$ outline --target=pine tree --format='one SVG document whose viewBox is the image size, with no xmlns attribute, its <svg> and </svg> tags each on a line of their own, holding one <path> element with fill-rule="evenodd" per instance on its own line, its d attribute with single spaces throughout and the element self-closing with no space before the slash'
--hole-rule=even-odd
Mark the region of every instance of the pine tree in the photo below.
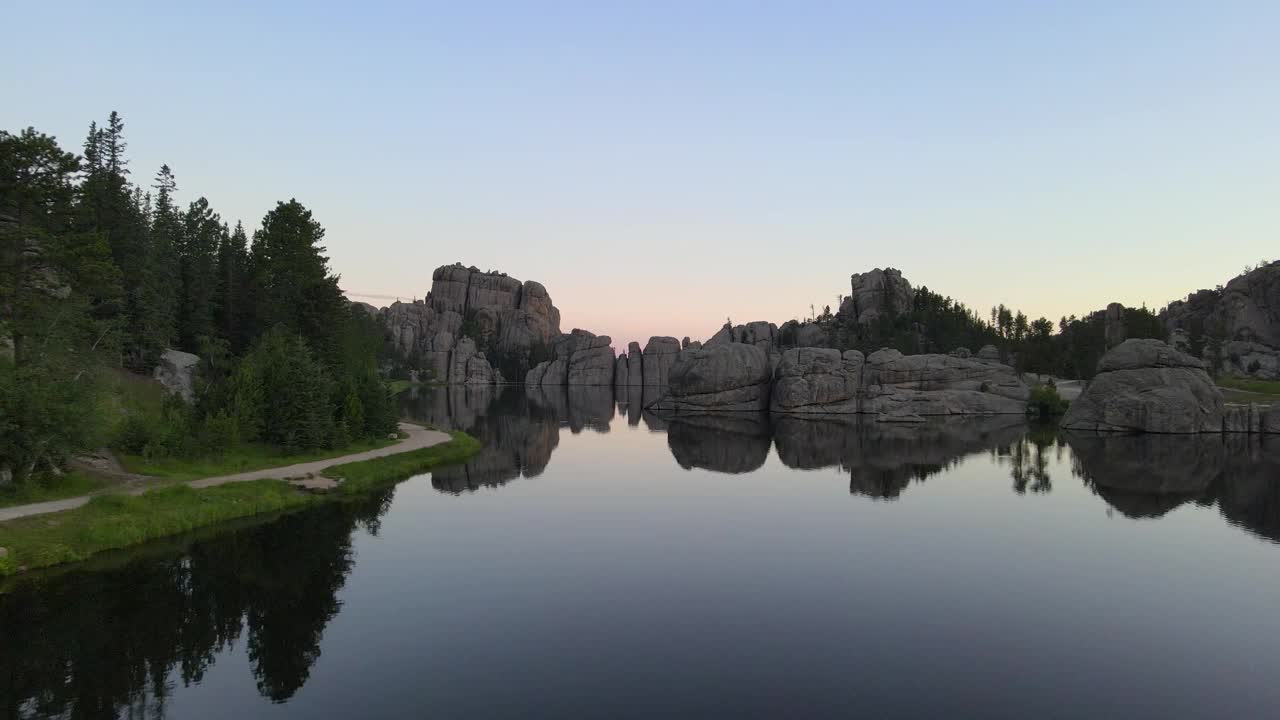
<svg viewBox="0 0 1280 720">
<path fill-rule="evenodd" d="M 148 223 L 127 179 L 127 163 L 123 155 L 126 145 L 123 136 L 123 120 L 113 110 L 105 128 L 92 123 L 85 142 L 86 172 L 81 188 L 79 231 L 96 233 L 106 241 L 120 275 L 121 289 L 119 305 L 101 306 L 100 311 L 118 321 L 123 329 L 122 363 L 136 369 L 147 369 L 151 353 L 145 336 L 150 323 L 145 289 L 149 272 Z"/>
<path fill-rule="evenodd" d="M 123 137 L 124 124 L 117 111 L 112 111 L 109 116 L 107 127 L 102 131 L 101 146 L 104 154 L 105 168 L 108 173 L 122 178 L 128 174 L 127 163 L 124 157 L 124 152 L 127 147 Z"/>
<path fill-rule="evenodd" d="M 183 218 L 183 230 L 178 248 L 180 286 L 177 313 L 178 342 L 181 348 L 191 352 L 199 352 L 202 339 L 215 337 L 215 299 L 217 288 L 217 253 L 222 242 L 223 226 L 218 215 L 212 211 L 207 200 L 202 197 L 191 203 Z"/>
<path fill-rule="evenodd" d="M 180 268 L 177 253 L 182 233 L 182 222 L 174 203 L 174 194 L 177 188 L 173 174 L 168 165 L 163 165 L 156 176 L 154 185 L 155 195 L 147 216 L 149 221 L 148 272 L 145 289 L 147 307 L 151 310 L 146 329 L 145 344 L 154 352 L 174 345 L 177 341 L 177 310 Z"/>
<path fill-rule="evenodd" d="M 340 351 L 338 333 L 343 323 L 343 314 L 346 302 L 338 286 L 338 277 L 330 274 L 323 246 L 324 229 L 304 206 L 293 199 L 280 203 L 263 217 L 262 227 L 255 233 L 251 255 L 254 277 L 253 327 L 259 332 L 279 324 L 301 333 L 318 355 L 333 365 Z"/>
<path fill-rule="evenodd" d="M 16 136 L 0 130 L 0 337 L 6 341 L 0 349 L 0 476 L 21 484 L 38 472 L 54 468 L 65 455 L 84 446 L 94 431 L 92 371 L 95 356 L 113 344 L 115 323 L 103 309 L 113 307 L 119 279 L 107 248 L 98 233 L 76 231 L 74 179 L 80 168 L 76 156 L 63 151 L 52 138 L 29 129 Z"/>
<path fill-rule="evenodd" d="M 219 333 L 235 354 L 241 352 L 249 345 L 244 323 L 249 291 L 248 277 L 249 271 L 249 259 L 246 235 L 242 223 L 237 222 L 234 230 L 228 233 L 223 227 L 223 238 L 218 250 L 217 265 L 217 277 L 218 283 L 215 300 L 216 322 Z"/>
</svg>

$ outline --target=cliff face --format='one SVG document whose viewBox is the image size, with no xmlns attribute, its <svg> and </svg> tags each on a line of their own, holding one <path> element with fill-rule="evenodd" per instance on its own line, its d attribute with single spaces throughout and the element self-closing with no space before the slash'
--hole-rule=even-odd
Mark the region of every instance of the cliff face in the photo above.
<svg viewBox="0 0 1280 720">
<path fill-rule="evenodd" d="M 1169 305 L 1160 316 L 1170 334 L 1170 343 L 1182 350 L 1196 354 L 1228 374 L 1280 380 L 1280 261 L 1262 266 L 1235 278 L 1220 289 L 1199 291 Z"/>
<path fill-rule="evenodd" d="M 915 297 L 915 291 L 899 270 L 892 268 L 876 268 L 866 273 L 856 273 L 851 276 L 851 293 L 844 301 L 839 310 L 840 315 L 860 325 L 868 325 L 877 321 L 882 316 L 895 317 L 910 311 Z"/>
<path fill-rule="evenodd" d="M 432 288 L 425 299 L 408 303 L 397 302 L 380 312 L 393 348 L 412 363 L 431 372 L 435 379 L 443 382 L 483 384 L 503 381 L 503 371 L 517 381 L 560 336 L 560 314 L 543 285 L 532 281 L 524 282 L 501 273 L 486 272 L 456 264 L 437 268 L 433 274 Z M 500 366 L 494 368 L 491 358 Z"/>
</svg>

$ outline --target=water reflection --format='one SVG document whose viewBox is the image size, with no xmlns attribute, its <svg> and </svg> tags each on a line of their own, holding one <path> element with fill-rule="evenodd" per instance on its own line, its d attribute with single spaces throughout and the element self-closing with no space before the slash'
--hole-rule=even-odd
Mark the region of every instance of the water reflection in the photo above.
<svg viewBox="0 0 1280 720">
<path fill-rule="evenodd" d="M 881 684 L 944 652 L 955 653 L 955 667 L 980 668 L 965 648 L 1015 637 L 1002 656 L 1012 660 L 1034 634 L 1050 656 L 1086 633 L 1078 654 L 1054 658 L 1060 664 L 1087 668 L 1098 643 L 1120 636 L 1110 654 L 1168 639 L 1165 624 L 1142 636 L 1148 604 L 1212 590 L 1215 583 L 1171 570 L 1156 532 L 1103 536 L 1095 517 L 1103 506 L 1129 518 L 1158 519 L 1176 508 L 1215 513 L 1255 536 L 1280 543 L 1280 438 L 1066 435 L 1010 417 L 938 419 L 915 425 L 880 424 L 871 419 L 728 415 L 664 419 L 645 412 L 640 387 L 617 394 L 596 388 L 459 387 L 418 392 L 405 398 L 405 414 L 441 427 L 464 430 L 482 439 L 484 450 L 468 463 L 432 472 L 434 490 L 457 495 L 545 474 L 535 503 L 521 504 L 520 492 L 463 503 L 427 489 L 390 512 L 386 537 L 362 551 L 362 572 L 352 581 L 354 530 L 377 534 L 393 494 L 210 533 L 63 573 L 29 579 L 0 597 L 0 709 L 5 717 L 163 717 L 186 686 L 223 676 L 212 668 L 246 669 L 247 697 L 283 704 L 298 717 L 354 691 L 321 679 L 349 677 L 351 658 L 398 656 L 351 685 L 386 702 L 369 715 L 409 715 L 425 701 L 412 693 L 428 684 L 460 708 L 500 686 L 522 710 L 590 691 L 612 696 L 628 676 L 598 659 L 600 646 L 624 648 L 656 674 L 676 663 L 666 688 L 700 668 L 715 681 L 734 682 L 762 638 L 795 658 L 830 639 L 822 654 L 841 661 L 804 667 L 791 681 L 838 666 L 828 686 L 846 689 L 844 669 L 864 660 Z M 1064 565 L 1020 562 L 1007 538 L 1039 548 L 1095 547 L 1106 563 L 1084 554 Z M 906 641 L 936 596 L 949 602 L 957 621 L 939 615 L 935 626 L 949 641 L 918 646 Z M 1231 560 L 1242 547 L 1167 518 L 1150 528 L 1191 534 Z M 1149 593 L 1133 578 L 1151 567 L 1158 582 L 1187 584 L 1180 593 Z M 841 473 L 801 485 L 766 481 L 820 468 Z M 1071 615 L 1072 591 L 1112 612 Z M 948 502 L 880 504 L 860 499 L 925 498 L 937 488 Z M 677 627 L 700 642 L 663 646 L 661 629 Z M 635 471 L 600 481 L 600 469 L 622 457 Z M 362 613 L 394 623 L 393 633 L 351 621 Z M 1012 586 L 1018 603 L 1002 607 L 988 590 Z M 1195 611 L 1255 592 L 1250 590 L 1186 605 Z M 393 601 L 379 607 L 377 594 L 357 591 L 381 583 Z M 1009 519 L 1008 503 L 1042 512 Z M 844 474 L 857 502 L 828 503 L 844 494 Z M 1104 631 L 1092 625 L 1098 615 L 1120 619 Z M 674 466 L 734 475 L 731 479 L 675 470 Z M 1107 667 L 1088 687 L 1123 674 Z M 705 666 L 689 658 L 689 648 L 705 648 Z M 1143 664 L 1127 656 L 1116 665 L 1126 672 Z M 495 672 L 473 674 L 458 657 Z M 760 668 L 764 688 L 780 669 Z M 854 597 L 873 611 L 848 613 Z M 947 482 L 925 483 L 964 464 Z M 584 591 L 563 593 L 565 577 Z M 584 438 L 559 444 L 564 430 Z M 674 472 L 681 482 L 651 483 Z M 855 548 L 874 549 L 845 563 Z M 496 684 L 467 684 L 483 674 Z M 1069 633 L 1052 629 L 1081 619 Z M 788 531 L 809 522 L 814 533 Z M 1249 621 L 1266 622 L 1269 606 Z M 776 612 L 797 603 L 805 612 Z"/>
<path fill-rule="evenodd" d="M 922 481 L 949 468 L 965 457 L 994 448 L 1007 448 L 1017 443 L 1026 433 L 1026 422 L 1018 416 L 999 416 L 987 418 L 940 418 L 917 424 L 880 423 L 868 418 L 853 417 L 817 419 L 788 416 L 777 418 L 774 438 L 779 457 L 786 466 L 798 469 L 835 467 L 850 474 L 850 493 L 880 499 L 895 499 L 914 481 Z"/>
<path fill-rule="evenodd" d="M 767 458 L 771 444 L 771 430 L 768 416 L 748 414 L 722 414 L 718 415 L 683 415 L 672 418 L 667 431 L 668 445 L 675 460 L 684 469 L 698 468 L 733 474 L 751 472 L 761 467 Z"/>
<path fill-rule="evenodd" d="M 218 656 L 243 639 L 259 694 L 273 702 L 286 702 L 304 685 L 319 654 L 323 630 L 341 608 L 336 596 L 352 568 L 351 533 L 358 526 L 377 534 L 378 519 L 391 503 L 390 491 L 358 503 L 330 506 L 239 529 L 223 529 L 180 550 L 171 544 L 151 548 L 148 555 L 114 567 L 85 568 L 21 582 L 0 598 L 0 699 L 4 717 L 164 717 L 175 677 L 185 686 L 201 682 Z"/>
<path fill-rule="evenodd" d="M 1100 497 L 1127 518 L 1158 518 L 1187 503 L 1216 506 L 1227 521 L 1271 542 L 1280 542 L 1280 436 L 1212 435 L 1188 436 L 1152 435 L 1106 435 L 1071 433 L 1065 434 L 1072 453 L 1072 470 Z"/>
</svg>

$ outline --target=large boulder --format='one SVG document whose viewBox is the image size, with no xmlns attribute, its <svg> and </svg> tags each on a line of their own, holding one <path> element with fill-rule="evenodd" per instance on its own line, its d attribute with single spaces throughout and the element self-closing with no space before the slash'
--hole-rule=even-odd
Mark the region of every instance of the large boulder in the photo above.
<svg viewBox="0 0 1280 720">
<path fill-rule="evenodd" d="M 710 345 L 726 343 L 739 343 L 759 346 L 767 353 L 772 352 L 778 345 L 779 330 L 776 325 L 763 321 L 754 321 L 744 325 L 732 326 L 727 323 L 705 344 Z"/>
<path fill-rule="evenodd" d="M 585 330 L 575 329 L 568 335 L 562 336 L 556 343 L 554 360 L 545 361 L 530 369 L 525 377 L 525 384 L 531 386 L 587 385 L 598 386 L 609 386 L 613 384 L 615 372 L 614 355 L 611 345 L 611 339 L 607 336 L 597 336 Z"/>
<path fill-rule="evenodd" d="M 1108 352 L 1099 363 L 1097 374 L 1077 400 L 1071 404 L 1062 424 L 1065 429 L 1117 432 L 1185 433 L 1221 432 L 1223 428 L 1223 400 L 1200 360 L 1172 348 L 1159 340 L 1145 339 L 1130 339 Z"/>
<path fill-rule="evenodd" d="M 857 413 L 865 358 L 860 351 L 852 350 L 843 353 L 834 349 L 804 347 L 784 351 L 773 377 L 771 408 L 774 412 L 795 413 Z"/>
<path fill-rule="evenodd" d="M 650 386 L 666 386 L 669 382 L 669 373 L 681 350 L 679 341 L 675 337 L 655 336 L 650 338 L 644 349 L 642 366 L 643 385 Z"/>
<path fill-rule="evenodd" d="M 896 350 L 882 349 L 868 356 L 863 371 L 863 394 L 861 412 L 883 415 L 886 419 L 907 418 L 914 416 L 1024 414 L 1030 390 L 1013 368 L 993 361 L 936 354 L 906 356 Z"/>
<path fill-rule="evenodd" d="M 657 404 L 658 409 L 676 412 L 763 411 L 769 408 L 770 382 L 769 357 L 760 346 L 737 343 L 723 343 L 685 351 L 679 355 L 670 371 L 668 392 Z"/>
<path fill-rule="evenodd" d="M 566 385 L 612 386 L 614 373 L 614 354 L 609 336 L 597 336 L 585 330 L 575 329 L 556 348 L 557 356 L 567 356 Z"/>
<path fill-rule="evenodd" d="M 154 378 L 168 391 L 179 396 L 186 402 L 192 402 L 194 398 L 194 389 L 195 375 L 200 361 L 199 357 L 193 354 L 173 349 L 167 349 L 161 354 L 158 364 L 153 373 Z"/>
</svg>

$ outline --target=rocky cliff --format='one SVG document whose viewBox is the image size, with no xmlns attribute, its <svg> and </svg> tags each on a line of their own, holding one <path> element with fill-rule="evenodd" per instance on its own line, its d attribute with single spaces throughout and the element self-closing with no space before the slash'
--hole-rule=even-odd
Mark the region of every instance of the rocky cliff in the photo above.
<svg viewBox="0 0 1280 720">
<path fill-rule="evenodd" d="M 429 371 L 436 380 L 453 384 L 502 382 L 504 374 L 516 379 L 523 378 L 526 371 L 550 354 L 552 346 L 560 337 L 560 314 L 545 288 L 538 282 L 517 280 L 502 273 L 485 272 L 455 264 L 439 267 L 434 271 L 431 290 L 425 299 L 407 303 L 397 302 L 380 312 L 394 350 L 421 370 Z"/>
<path fill-rule="evenodd" d="M 614 383 L 615 359 L 610 336 L 598 336 L 586 330 L 574 329 L 569 335 L 563 336 L 556 341 L 553 360 L 543 362 L 530 369 L 525 377 L 525 384 L 530 387 L 568 385 L 599 386 L 609 387 Z"/>
<path fill-rule="evenodd" d="M 861 352 L 818 348 L 793 348 L 781 353 L 775 368 L 759 344 L 717 342 L 700 349 L 681 352 L 671 370 L 668 391 L 654 408 L 671 413 L 765 411 L 790 414 L 874 414 L 887 421 L 918 421 L 922 416 L 1024 414 L 1030 390 L 1013 368 L 994 361 L 937 354 L 907 356 L 893 349 L 883 349 L 864 358 Z"/>
<path fill-rule="evenodd" d="M 1201 290 L 1169 305 L 1160 315 L 1169 333 L 1170 343 L 1179 349 L 1206 360 L 1211 368 L 1228 374 L 1268 379 L 1280 379 L 1280 261 L 1263 265 L 1230 281 L 1226 286 L 1211 290 Z"/>
<path fill-rule="evenodd" d="M 915 297 L 915 291 L 899 270 L 892 268 L 877 268 L 865 273 L 856 273 L 851 276 L 851 292 L 839 307 L 839 315 L 862 325 L 868 325 L 879 321 L 882 316 L 894 317 L 910 311 Z"/>
</svg>

